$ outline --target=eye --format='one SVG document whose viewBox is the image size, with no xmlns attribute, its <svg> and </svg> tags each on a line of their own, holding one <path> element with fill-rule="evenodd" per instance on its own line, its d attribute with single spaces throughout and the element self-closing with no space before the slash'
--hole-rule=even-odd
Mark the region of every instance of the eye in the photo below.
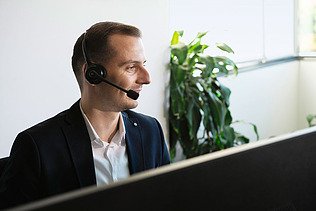
<svg viewBox="0 0 316 211">
<path fill-rule="evenodd" d="M 136 66 L 134 65 L 131 65 L 127 66 L 126 70 L 129 72 L 135 72 L 136 70 Z"/>
</svg>

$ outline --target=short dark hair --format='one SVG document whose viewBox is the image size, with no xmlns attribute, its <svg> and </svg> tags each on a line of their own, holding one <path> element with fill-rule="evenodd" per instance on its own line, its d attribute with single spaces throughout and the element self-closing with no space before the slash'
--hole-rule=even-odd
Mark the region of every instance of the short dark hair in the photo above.
<svg viewBox="0 0 316 211">
<path fill-rule="evenodd" d="M 82 66 L 85 62 L 83 54 L 82 45 L 83 39 L 85 39 L 86 49 L 86 53 L 91 61 L 91 62 L 96 63 L 105 63 L 116 54 L 108 43 L 108 38 L 112 35 L 117 34 L 133 36 L 137 37 L 141 37 L 142 35 L 141 31 L 137 28 L 133 26 L 120 23 L 116 22 L 100 22 L 93 25 L 84 33 L 78 38 L 73 48 L 72 65 L 73 70 L 81 89 L 81 84 L 80 73 Z"/>
</svg>

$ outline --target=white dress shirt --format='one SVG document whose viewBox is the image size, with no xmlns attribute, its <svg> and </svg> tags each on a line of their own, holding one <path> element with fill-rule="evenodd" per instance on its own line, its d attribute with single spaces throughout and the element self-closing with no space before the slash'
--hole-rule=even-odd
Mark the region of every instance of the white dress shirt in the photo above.
<svg viewBox="0 0 316 211">
<path fill-rule="evenodd" d="M 120 112 L 119 121 L 119 125 L 118 129 L 110 142 L 102 141 L 94 129 L 89 120 L 83 111 L 80 104 L 80 108 L 83 115 L 90 138 L 91 141 L 95 170 L 97 187 L 98 186 L 106 184 L 127 178 L 130 174 L 129 173 L 127 151 L 126 153 L 125 130 L 124 121 Z"/>
</svg>

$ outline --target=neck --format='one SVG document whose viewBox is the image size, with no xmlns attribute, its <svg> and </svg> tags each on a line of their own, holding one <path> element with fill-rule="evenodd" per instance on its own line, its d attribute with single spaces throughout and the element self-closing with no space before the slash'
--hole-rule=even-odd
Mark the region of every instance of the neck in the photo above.
<svg viewBox="0 0 316 211">
<path fill-rule="evenodd" d="M 118 130 L 119 122 L 119 112 L 110 111 L 104 110 L 102 110 L 84 101 L 82 101 L 81 104 L 83 111 L 89 120 L 93 127 L 96 132 L 101 139 L 103 141 L 110 142 L 113 137 L 117 131 Z"/>
</svg>

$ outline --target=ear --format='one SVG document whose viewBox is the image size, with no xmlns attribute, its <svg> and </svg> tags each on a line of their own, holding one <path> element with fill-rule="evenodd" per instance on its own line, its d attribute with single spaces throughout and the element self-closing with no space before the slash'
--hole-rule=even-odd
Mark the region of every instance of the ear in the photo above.
<svg viewBox="0 0 316 211">
<path fill-rule="evenodd" d="M 81 74 L 83 74 L 83 76 L 84 76 L 87 69 L 87 63 L 84 63 L 82 66 L 81 70 Z"/>
<path fill-rule="evenodd" d="M 87 69 L 87 63 L 84 63 L 82 66 L 80 73 L 81 81 L 82 79 L 82 84 L 87 84 L 91 86 L 91 85 L 94 86 L 94 85 L 89 83 L 86 78 L 85 76 Z"/>
</svg>

